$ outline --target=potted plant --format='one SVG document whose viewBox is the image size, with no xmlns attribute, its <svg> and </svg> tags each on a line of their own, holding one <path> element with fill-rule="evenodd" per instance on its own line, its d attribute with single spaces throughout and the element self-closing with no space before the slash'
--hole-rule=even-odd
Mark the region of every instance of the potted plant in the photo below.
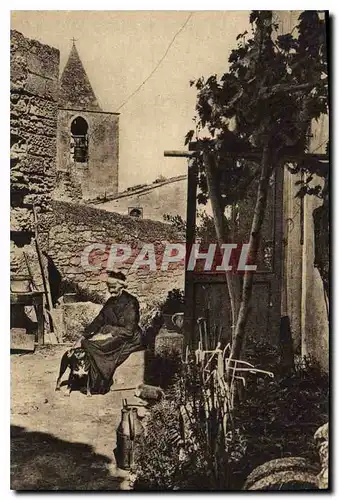
<svg viewBox="0 0 339 500">
<path fill-rule="evenodd" d="M 179 322 L 181 317 L 183 317 L 185 300 L 183 291 L 179 289 L 174 289 L 169 291 L 166 299 L 160 309 L 161 314 L 164 320 L 164 327 L 168 330 L 172 330 L 177 331 Z"/>
</svg>

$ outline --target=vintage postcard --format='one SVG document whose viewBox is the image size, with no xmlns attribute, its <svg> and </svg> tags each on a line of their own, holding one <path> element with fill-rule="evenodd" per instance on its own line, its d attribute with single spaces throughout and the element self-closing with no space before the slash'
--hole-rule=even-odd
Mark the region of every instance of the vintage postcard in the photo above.
<svg viewBox="0 0 339 500">
<path fill-rule="evenodd" d="M 329 390 L 329 104 L 328 77 L 329 13 L 325 11 L 23 11 L 11 11 L 10 56 L 11 292 L 11 486 L 12 490 L 105 491 L 201 491 L 328 490 Z"/>
</svg>

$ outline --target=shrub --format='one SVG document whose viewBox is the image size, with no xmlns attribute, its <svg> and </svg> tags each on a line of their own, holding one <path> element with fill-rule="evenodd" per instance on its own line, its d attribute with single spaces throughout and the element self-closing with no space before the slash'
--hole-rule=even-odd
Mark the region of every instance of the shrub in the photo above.
<svg viewBox="0 0 339 500">
<path fill-rule="evenodd" d="M 182 363 L 180 354 L 176 351 L 166 353 L 166 356 L 162 355 L 155 355 L 151 353 L 148 353 L 147 362 L 147 367 L 145 377 L 148 384 L 159 386 L 163 389 L 166 390 L 172 387 L 176 382 L 182 370 Z"/>
<path fill-rule="evenodd" d="M 179 490 L 193 491 L 214 489 L 212 473 L 207 463 L 204 450 L 200 448 L 187 453 L 182 454 L 182 435 L 180 431 L 180 415 L 178 403 L 173 399 L 166 399 L 154 405 L 147 421 L 147 432 L 137 448 L 135 457 L 137 465 L 136 471 L 137 477 L 134 487 L 135 490 L 168 491 Z"/>
<path fill-rule="evenodd" d="M 161 306 L 159 311 L 163 314 L 173 314 L 179 312 L 184 312 L 185 299 L 183 290 L 178 289 L 174 289 L 169 291 L 165 302 Z"/>
<path fill-rule="evenodd" d="M 176 402 L 166 399 L 154 405 L 148 418 L 146 424 L 146 431 L 137 448 L 135 454 L 136 466 L 136 472 L 137 478 L 133 488 L 139 490 L 173 490 L 176 484 L 179 466 L 178 450 L 176 444 L 176 437 L 178 433 L 179 425 Z"/>
<path fill-rule="evenodd" d="M 179 365 L 173 380 L 177 383 L 168 384 L 165 401 L 157 404 L 151 409 L 147 424 L 147 431 L 136 457 L 138 467 L 135 489 L 164 490 L 222 490 L 229 489 L 233 462 L 237 462 L 245 450 L 245 444 L 240 433 L 232 425 L 231 419 L 226 422 L 225 403 L 222 392 L 214 376 L 207 378 L 203 375 L 204 365 L 197 363 L 194 356 L 190 356 L 186 362 Z"/>
<path fill-rule="evenodd" d="M 253 342 L 248 342 L 249 361 L 257 366 L 275 373 L 274 379 L 249 375 L 246 380 L 246 387 L 243 400 L 239 402 L 234 412 L 235 424 L 240 429 L 247 441 L 247 449 L 246 456 L 238 463 L 238 476 L 240 481 L 244 481 L 247 475 L 256 467 L 272 459 L 296 456 L 307 458 L 315 463 L 319 460 L 314 441 L 313 436 L 318 427 L 328 421 L 328 376 L 322 372 L 316 362 L 309 358 L 305 358 L 297 364 L 293 373 L 287 377 L 279 373 L 278 360 L 278 350 L 268 344 Z"/>
<path fill-rule="evenodd" d="M 320 425 L 328 421 L 328 378 L 312 359 L 305 358 L 297 364 L 293 373 L 287 376 L 279 372 L 279 350 L 269 344 L 249 340 L 247 344 L 247 360 L 259 368 L 271 371 L 276 375 L 273 379 L 259 374 L 247 376 L 244 397 L 235 405 L 227 429 L 228 446 L 222 447 L 223 437 L 219 432 L 220 420 L 212 407 L 207 423 L 203 405 L 201 372 L 194 364 L 185 364 L 180 372 L 180 383 L 168 383 L 165 400 L 155 405 L 149 414 L 146 435 L 137 456 L 138 470 L 136 489 L 155 490 L 240 490 L 250 472 L 258 466 L 272 459 L 297 456 L 306 458 L 317 464 L 319 460 L 313 437 L 314 433 Z M 188 401 L 188 408 L 194 408 L 189 413 L 189 422 L 182 417 L 182 409 Z M 208 390 L 214 390 L 211 385 Z"/>
</svg>

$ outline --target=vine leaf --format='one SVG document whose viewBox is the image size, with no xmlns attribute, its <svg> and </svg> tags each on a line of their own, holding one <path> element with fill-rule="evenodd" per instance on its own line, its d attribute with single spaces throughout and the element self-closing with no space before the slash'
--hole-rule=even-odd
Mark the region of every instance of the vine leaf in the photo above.
<svg viewBox="0 0 339 500">
<path fill-rule="evenodd" d="M 189 144 L 191 141 L 194 135 L 194 130 L 191 130 L 186 134 L 185 139 L 185 145 Z"/>
</svg>

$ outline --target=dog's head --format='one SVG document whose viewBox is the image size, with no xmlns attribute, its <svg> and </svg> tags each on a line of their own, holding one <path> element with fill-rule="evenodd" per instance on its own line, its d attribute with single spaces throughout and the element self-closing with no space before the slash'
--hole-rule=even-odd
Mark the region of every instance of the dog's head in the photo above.
<svg viewBox="0 0 339 500">
<path fill-rule="evenodd" d="M 74 375 L 76 375 L 80 377 L 88 374 L 89 368 L 89 364 L 87 356 L 85 351 L 81 348 L 77 348 L 73 349 L 70 349 L 67 354 L 70 359 L 72 370 Z"/>
<path fill-rule="evenodd" d="M 86 355 L 85 351 L 81 348 L 72 348 L 67 351 L 67 355 L 70 359 L 72 357 L 78 360 L 84 359 L 86 356 Z"/>
<path fill-rule="evenodd" d="M 79 361 L 84 360 L 86 358 L 86 354 L 84 350 L 80 349 L 75 349 L 74 353 L 74 357 Z"/>
</svg>

